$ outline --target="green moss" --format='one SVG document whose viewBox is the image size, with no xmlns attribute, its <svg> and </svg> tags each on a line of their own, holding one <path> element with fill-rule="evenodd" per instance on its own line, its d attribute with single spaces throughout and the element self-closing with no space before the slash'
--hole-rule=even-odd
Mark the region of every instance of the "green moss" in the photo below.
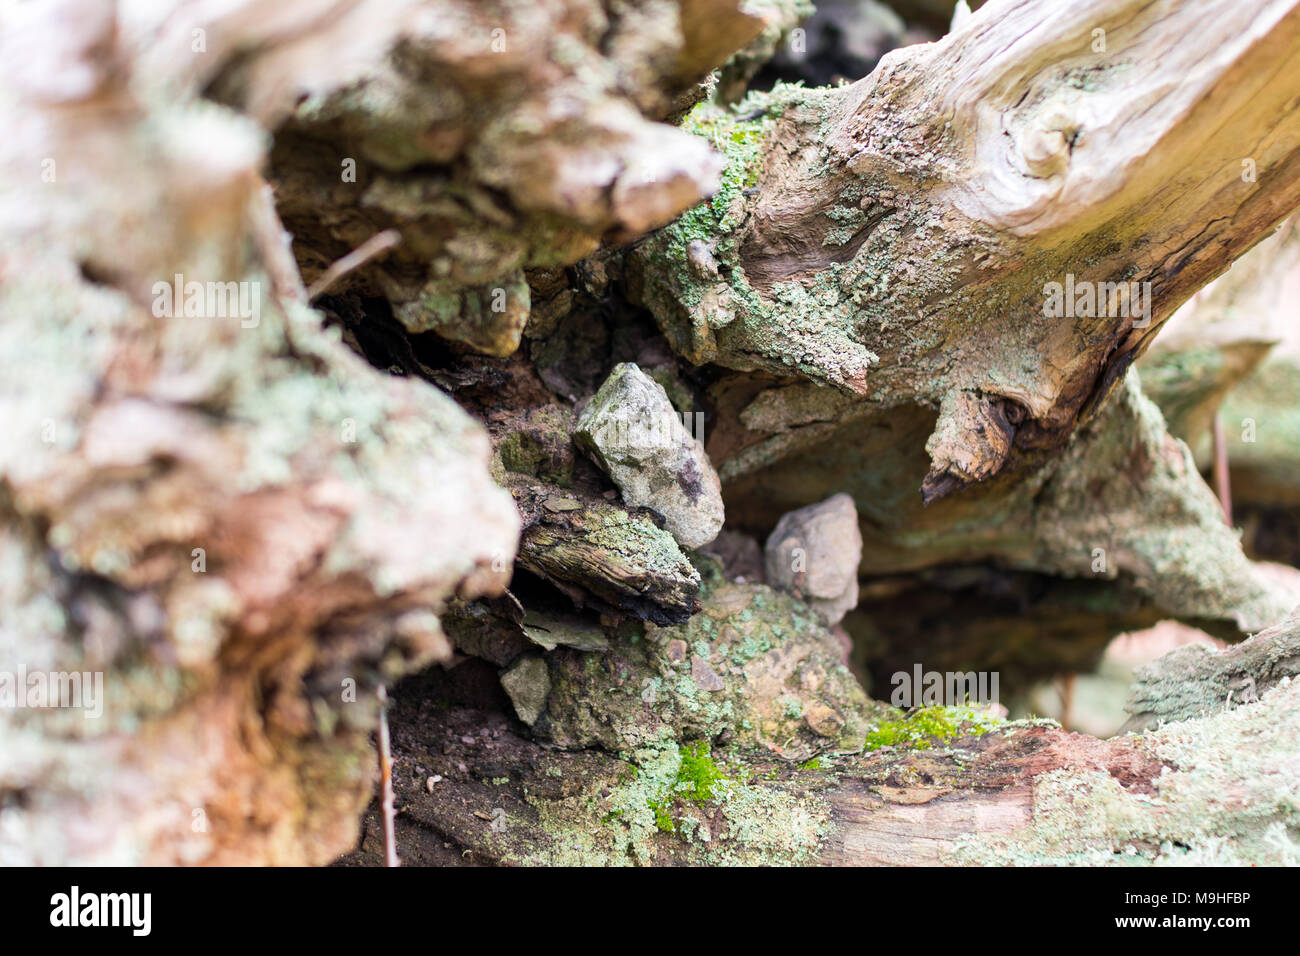
<svg viewBox="0 0 1300 956">
<path fill-rule="evenodd" d="M 502 462 L 506 470 L 517 473 L 535 475 L 542 459 L 542 449 L 525 435 L 516 432 L 509 435 L 499 443 L 498 449 Z"/>
<path fill-rule="evenodd" d="M 815 793 L 797 793 L 755 782 L 753 769 L 745 764 L 756 755 L 729 750 L 723 769 L 704 740 L 684 744 L 665 738 L 622 756 L 624 768 L 596 776 L 583 794 L 559 799 L 529 798 L 550 838 L 545 844 L 508 858 L 513 862 L 556 865 L 602 865 L 653 864 L 670 858 L 691 865 L 794 865 L 808 862 L 830 828 L 829 807 Z"/>
<path fill-rule="evenodd" d="M 874 751 L 886 746 L 920 750 L 930 749 L 936 742 L 944 743 L 961 736 L 980 735 L 1002 725 L 1003 721 L 985 712 L 965 707 L 936 707 L 925 708 L 895 720 L 880 720 L 866 736 L 865 750 Z"/>
<path fill-rule="evenodd" d="M 697 741 L 688 747 L 678 747 L 679 762 L 676 775 L 663 794 L 646 801 L 653 812 L 657 829 L 664 832 L 675 832 L 677 828 L 671 809 L 674 801 L 681 800 L 700 805 L 714 801 L 720 789 L 727 787 L 731 782 L 718 766 L 711 754 L 711 748 L 707 741 Z"/>
<path fill-rule="evenodd" d="M 668 802 L 667 799 L 648 804 L 654 813 L 656 828 L 663 832 L 671 833 L 675 831 L 675 822 L 668 808 Z"/>
<path fill-rule="evenodd" d="M 679 769 L 677 790 L 682 797 L 697 803 L 703 803 L 713 800 L 715 787 L 725 783 L 727 779 L 711 756 L 710 747 L 707 741 L 698 741 L 688 750 L 681 750 L 681 765 Z"/>
<path fill-rule="evenodd" d="M 803 91 L 797 86 L 779 86 L 770 93 L 753 93 L 736 107 L 729 109 L 708 101 L 700 103 L 683 119 L 682 128 L 707 139 L 726 160 L 719 188 L 711 199 L 688 210 L 664 230 L 670 237 L 666 253 L 676 265 L 684 268 L 687 261 L 687 245 L 696 238 L 717 243 L 715 252 L 721 262 L 734 261 L 736 251 L 732 234 L 740 222 L 743 192 L 758 185 L 767 138 L 789 102 Z"/>
</svg>

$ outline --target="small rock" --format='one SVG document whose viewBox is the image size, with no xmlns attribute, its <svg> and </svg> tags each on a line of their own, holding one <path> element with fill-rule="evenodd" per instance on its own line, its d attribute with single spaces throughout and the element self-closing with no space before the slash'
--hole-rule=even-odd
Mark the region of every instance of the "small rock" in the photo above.
<svg viewBox="0 0 1300 956">
<path fill-rule="evenodd" d="M 698 277 L 715 279 L 719 278 L 719 267 L 712 250 L 704 240 L 696 239 L 688 243 L 687 250 L 688 261 L 693 271 Z"/>
<path fill-rule="evenodd" d="M 582 505 L 577 499 L 566 497 L 557 497 L 553 496 L 545 499 L 542 503 L 543 507 L 554 513 L 574 511 L 582 509 Z"/>
<path fill-rule="evenodd" d="M 686 548 L 695 549 L 714 541 L 723 525 L 724 512 L 719 479 L 699 440 L 689 434 L 662 387 L 631 362 L 617 365 L 578 418 L 576 440 L 611 477 L 629 507 L 649 507 L 663 516 L 667 530 Z"/>
<path fill-rule="evenodd" d="M 691 674 L 693 680 L 700 689 L 706 691 L 720 691 L 725 688 L 725 684 L 705 659 L 698 655 L 692 655 Z"/>
<path fill-rule="evenodd" d="M 674 639 L 669 642 L 666 653 L 669 662 L 673 664 L 679 664 L 685 661 L 687 653 L 688 647 L 685 641 L 680 639 Z"/>
<path fill-rule="evenodd" d="M 586 652 L 606 652 L 609 647 L 608 640 L 600 630 L 585 623 L 580 618 L 554 615 L 528 610 L 521 625 L 525 634 L 531 642 L 549 651 L 559 646 L 567 646 Z"/>
<path fill-rule="evenodd" d="M 803 598 L 831 624 L 837 624 L 858 602 L 858 569 L 862 552 L 862 542 L 855 505 L 850 495 L 839 493 L 819 503 L 787 513 L 780 520 L 766 543 L 766 570 L 768 583 Z"/>
<path fill-rule="evenodd" d="M 822 737 L 832 739 L 838 737 L 845 725 L 843 717 L 832 708 L 819 702 L 814 702 L 806 707 L 804 711 L 804 719 L 812 731 Z"/>
<path fill-rule="evenodd" d="M 501 675 L 501 683 L 509 696 L 520 719 L 529 726 L 533 725 L 544 710 L 551 690 L 551 684 L 547 665 L 541 657 L 525 656 L 516 662 Z"/>
</svg>

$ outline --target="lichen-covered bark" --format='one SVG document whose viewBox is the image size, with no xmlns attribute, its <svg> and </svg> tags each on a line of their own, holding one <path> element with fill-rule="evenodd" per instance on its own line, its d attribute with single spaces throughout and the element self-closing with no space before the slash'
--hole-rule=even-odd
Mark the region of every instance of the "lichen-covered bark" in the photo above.
<svg viewBox="0 0 1300 956">
<path fill-rule="evenodd" d="M 0 665 L 105 675 L 104 718 L 6 706 L 0 717 L 0 858 L 6 862 L 321 863 L 350 845 L 371 784 L 376 687 L 438 662 L 398 691 L 394 722 L 404 857 L 425 862 L 840 862 L 1107 858 L 1118 848 L 1148 862 L 1210 857 L 1271 862 L 1293 853 L 1294 784 L 1263 773 L 1294 729 L 1294 684 L 1278 680 L 1262 701 L 1135 740 L 1101 742 L 967 711 L 905 716 L 870 700 L 847 667 L 846 638 L 799 599 L 761 584 L 762 564 L 742 552 L 784 512 L 847 490 L 862 516 L 864 577 L 983 564 L 1019 583 L 1049 578 L 1035 612 L 1072 606 L 1113 626 L 1167 612 L 1234 635 L 1275 622 L 1295 600 L 1246 561 L 1193 464 L 1127 370 L 1171 310 L 1300 202 L 1295 80 L 1281 68 L 1300 45 L 1293 3 L 1064 6 L 997 0 L 940 44 L 897 52 L 857 85 L 756 95 L 732 111 L 699 100 L 729 97 L 807 9 L 801 2 L 401 2 L 171 3 L 121 16 L 83 0 L 3 12 L 0 102 L 13 133 L 0 146 L 0 406 L 15 435 L 0 451 Z M 635 362 L 681 413 L 707 398 L 730 531 L 712 542 L 728 568 L 688 549 L 718 532 L 685 533 L 580 456 L 572 440 L 583 405 L 618 362 Z M 1117 315 L 1042 319 L 1042 284 L 1073 270 L 1093 281 L 1151 281 L 1152 324 Z M 303 281 L 387 228 L 401 241 L 309 303 Z M 1097 635 L 1081 625 L 1046 662 L 1087 661 Z M 1259 173 L 1250 185 L 1236 175 L 1243 142 Z M 1245 773 L 1228 810 L 1207 800 Z M 664 337 L 651 335 L 625 297 L 650 310 Z M 1105 58 L 1088 44 L 1098 23 L 1112 39 Z M 1071 798 L 1092 808 L 1081 823 L 1063 812 Z"/>
<path fill-rule="evenodd" d="M 1139 671 L 1126 710 L 1132 715 L 1125 728 L 1134 730 L 1207 715 L 1229 707 L 1257 701 L 1264 692 L 1285 681 L 1300 675 L 1300 608 L 1287 619 L 1226 650 L 1215 652 L 1202 645 L 1192 645 L 1173 651 Z"/>
<path fill-rule="evenodd" d="M 1058 730 L 1051 722 L 1003 723 L 969 712 L 929 712 L 924 723 L 878 707 L 867 717 L 875 741 L 892 731 L 899 743 L 850 754 L 824 751 L 811 761 L 793 762 L 755 743 L 741 724 L 722 747 L 702 750 L 690 738 L 703 727 L 682 728 L 687 739 L 628 736 L 624 752 L 599 746 L 559 751 L 540 746 L 492 706 L 491 673 L 474 675 L 472 661 L 443 676 L 428 675 L 400 689 L 395 720 L 399 837 L 409 861 L 452 864 L 607 865 L 631 864 L 1014 865 L 1275 865 L 1296 863 L 1300 775 L 1293 744 L 1300 727 L 1300 682 L 1284 676 L 1252 702 L 1224 701 L 1204 714 L 1144 735 L 1102 740 Z M 639 670 L 602 667 L 599 654 L 588 658 L 586 693 L 600 686 L 616 699 Z M 377 818 L 368 813 L 359 846 L 343 863 L 371 866 L 383 857 Z M 714 610 L 728 613 L 724 589 Z M 915 734 L 899 733 L 914 723 L 923 729 Z M 709 753 L 706 773 L 699 754 Z"/>
<path fill-rule="evenodd" d="M 0 190 L 0 342 L 7 365 L 0 401 L 15 433 L 0 454 L 4 606 L 0 610 L 0 665 L 103 674 L 107 698 L 99 723 L 7 705 L 0 716 L 0 857 L 7 862 L 323 863 L 350 843 L 374 773 L 367 738 L 376 718 L 375 685 L 454 654 L 437 615 L 460 616 L 469 598 L 503 591 L 516 558 L 544 573 L 549 552 L 537 539 L 564 528 L 572 558 L 585 547 L 595 569 L 575 583 L 654 619 L 679 620 L 692 610 L 699 576 L 655 520 L 602 500 L 586 500 L 583 527 L 538 456 L 532 474 L 561 495 L 537 495 L 538 480 L 519 490 L 520 506 L 488 476 L 527 468 L 532 445 L 494 451 L 483 428 L 428 383 L 375 370 L 347 347 L 388 342 L 413 376 L 428 370 L 401 337 L 355 308 L 361 297 L 387 293 L 393 314 L 413 330 L 435 328 L 488 354 L 510 352 L 530 311 L 521 267 L 573 262 L 608 235 L 636 234 L 670 218 L 710 189 L 717 165 L 706 145 L 655 121 L 693 102 L 706 73 L 763 31 L 767 21 L 726 2 L 634 5 L 570 2 L 540 4 L 241 2 L 214 8 L 183 0 L 130 12 L 72 0 L 4 10 L 0 102 L 9 125 Z M 307 307 L 303 281 L 382 227 L 397 225 L 401 246 L 332 291 L 331 327 Z M 270 159 L 274 192 L 259 175 Z"/>
<path fill-rule="evenodd" d="M 718 195 L 637 246 L 629 260 L 629 288 L 687 360 L 733 368 L 709 389 L 718 414 L 708 449 L 723 479 L 726 508 L 757 532 L 787 510 L 850 489 L 863 520 L 864 576 L 979 560 L 1067 575 L 1090 573 L 1084 555 L 1103 549 L 1110 569 L 1163 591 L 1166 611 L 1194 617 L 1173 595 L 1217 591 L 1221 611 L 1256 589 L 1212 568 L 1243 567 L 1238 546 L 1211 528 L 1201 479 L 1181 464 L 1165 480 L 1141 462 L 1169 459 L 1157 415 L 1084 440 L 1070 436 L 1098 415 L 1125 415 L 1104 402 L 1174 309 L 1296 206 L 1300 127 L 1289 105 L 1299 90 L 1263 64 L 1285 64 L 1300 44 L 1300 14 L 1291 3 L 1237 5 L 1176 4 L 1166 9 L 1118 2 L 1082 7 L 1005 3 L 988 5 L 939 44 L 894 51 L 869 78 L 840 89 L 782 89 L 752 97 L 732 113 L 701 105 L 685 122 L 729 157 Z M 1093 283 L 1138 283 L 1149 295 L 1149 315 L 1097 308 L 1047 316 L 1047 284 L 1068 278 Z M 1101 495 L 1084 493 L 1088 473 L 1107 483 L 1161 481 L 1163 490 L 1135 495 L 1149 558 L 1118 542 Z M 1032 533 L 1014 516 L 1039 503 L 1039 492 L 1060 497 L 1061 534 L 1031 516 Z M 1151 548 L 1168 563 L 1212 569 L 1198 588 L 1160 579 Z M 1277 593 L 1263 618 L 1238 607 L 1227 616 L 1261 627 L 1294 602 Z M 1170 505 L 1205 530 L 1208 540 L 1164 524 Z M 1066 446 L 1085 470 L 1072 490 L 1059 454 Z M 1174 90 L 1159 77 L 1171 67 L 1195 78 Z M 1111 463 L 1106 475 L 1086 469 L 1101 459 Z M 1209 22 L 1232 39 L 1210 40 Z"/>
<path fill-rule="evenodd" d="M 500 591 L 516 545 L 518 514 L 488 476 L 490 446 L 484 431 L 446 397 L 415 381 L 382 376 L 347 348 L 308 309 L 257 169 L 269 144 L 255 123 L 197 98 L 198 86 L 247 42 L 272 44 L 291 20 L 305 43 L 346 50 L 384 43 L 387 19 L 361 30 L 327 3 L 291 5 L 273 22 L 237 4 L 207 27 L 207 58 L 168 58 L 155 49 L 161 24 L 117 21 L 95 3 L 7 11 L 0 101 L 15 133 L 6 139 L 0 202 L 0 348 L 6 361 L 0 406 L 13 431 L 0 454 L 4 599 L 0 603 L 0 667 L 6 672 L 82 672 L 103 678 L 102 716 L 7 706 L 0 710 L 0 858 L 9 863 L 323 863 L 350 843 L 374 775 L 369 746 L 377 684 L 452 653 L 436 619 L 445 599 Z M 188 295 L 161 309 L 160 287 L 175 283 L 231 283 L 237 293 L 218 314 L 203 291 L 187 314 Z"/>
<path fill-rule="evenodd" d="M 794 2 L 769 2 L 750 9 L 730 0 L 635 4 L 582 0 L 552 0 L 526 4 L 443 1 L 422 6 L 389 57 L 348 88 L 301 103 L 277 137 L 272 166 L 279 208 L 295 238 L 295 251 L 309 280 L 333 260 L 384 227 L 399 228 L 403 245 L 383 261 L 351 278 L 354 288 L 386 298 L 398 319 L 413 333 L 431 330 L 489 355 L 507 355 L 517 348 L 531 309 L 525 269 L 568 265 L 596 251 L 602 237 L 634 237 L 665 223 L 715 189 L 720 161 L 705 143 L 657 120 L 676 113 L 705 94 L 700 82 L 735 51 L 761 35 L 769 47 L 793 17 Z"/>
</svg>

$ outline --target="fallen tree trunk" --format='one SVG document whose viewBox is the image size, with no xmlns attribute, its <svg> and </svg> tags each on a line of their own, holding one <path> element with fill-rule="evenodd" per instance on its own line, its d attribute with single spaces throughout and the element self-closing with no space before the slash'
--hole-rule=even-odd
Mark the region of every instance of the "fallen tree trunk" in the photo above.
<svg viewBox="0 0 1300 956">
<path fill-rule="evenodd" d="M 787 510 L 848 490 L 862 515 L 864 577 L 977 561 L 1014 572 L 1122 583 L 1118 615 L 1177 614 L 1238 635 L 1276 621 L 1295 601 L 1246 562 L 1189 457 L 1126 371 L 1170 311 L 1300 203 L 1297 81 L 1282 68 L 1300 45 L 1300 14 L 1292 3 L 1108 3 L 1098 10 L 994 0 L 942 43 L 893 53 L 870 78 L 838 90 L 779 89 L 729 113 L 704 104 L 678 130 L 667 124 L 709 93 L 698 81 L 745 44 L 760 59 L 800 6 L 776 2 L 762 19 L 731 3 L 375 3 L 175 4 L 126 19 L 76 1 L 6 14 L 0 105 L 13 120 L 0 179 L 0 350 L 10 361 L 0 400 L 20 435 L 0 453 L 1 652 L 27 669 L 107 676 L 102 725 L 65 710 L 5 708 L 0 724 L 0 857 L 7 862 L 322 863 L 348 847 L 376 774 L 368 745 L 382 685 L 441 661 L 397 693 L 393 729 L 405 859 L 510 862 L 929 860 L 959 823 L 986 820 L 989 838 L 968 859 L 1002 859 L 1008 833 L 1094 860 L 1125 838 L 1145 859 L 1214 854 L 1226 834 L 1235 860 L 1276 860 L 1291 852 L 1293 792 L 1263 772 L 1273 748 L 1242 747 L 1244 733 L 1295 733 L 1292 684 L 1246 709 L 1137 742 L 1102 743 L 945 710 L 911 722 L 867 697 L 844 663 L 844 639 L 803 600 L 721 571 L 571 446 L 573 414 L 618 361 L 634 362 L 682 407 L 704 393 L 715 420 L 709 442 L 732 527 L 762 534 Z M 1149 281 L 1148 314 L 1043 314 L 1045 284 Z M 402 243 L 350 273 L 311 309 L 302 280 L 389 228 Z M 1106 797 L 1094 828 L 1058 838 L 1057 781 Z M 1230 772 L 1247 774 L 1239 809 L 1197 803 L 1226 780 L 1195 768 L 1226 739 Z M 1190 789 L 1172 815 L 1139 800 L 1164 766 Z M 650 308 L 673 352 L 644 330 L 624 295 Z M 675 497 L 699 497 L 699 468 Z"/>
<path fill-rule="evenodd" d="M 708 447 L 723 479 L 728 509 L 759 532 L 785 511 L 845 489 L 854 495 L 863 519 L 864 576 L 974 560 L 1070 576 L 1091 575 L 1097 547 L 1114 557 L 1110 572 L 1157 579 L 1157 553 L 1101 530 L 1111 503 L 1084 490 L 1115 472 L 1087 474 L 1118 420 L 1076 439 L 1174 308 L 1263 236 L 1299 201 L 1300 129 L 1293 83 L 1265 81 L 1300 45 L 1300 15 L 1291 3 L 1254 6 L 1115 3 L 1066 10 L 1040 3 L 991 3 L 941 43 L 893 52 L 870 77 L 841 90 L 788 90 L 750 99 L 745 118 L 700 112 L 695 127 L 724 146 L 731 160 L 718 197 L 640 245 L 630 264 L 633 291 L 687 358 L 740 370 L 710 386 L 718 416 Z M 1161 526 L 1161 505 L 1145 513 L 1153 537 L 1191 532 L 1232 569 L 1218 612 L 1156 596 L 1165 613 L 1217 617 L 1266 591 L 1206 512 L 1183 528 Z M 1197 511 L 1207 498 L 1189 469 L 1165 492 Z M 1143 310 L 1116 310 L 1104 282 L 1149 292 Z M 1056 498 L 1063 505 L 1051 520 L 1061 539 L 1046 542 L 1043 524 L 1019 520 Z M 1261 616 L 1246 615 L 1245 631 L 1274 621 L 1293 601 L 1275 594 Z M 1056 469 L 1058 451 L 1071 442 L 1083 471 L 1069 477 Z M 1063 295 L 1075 283 L 1086 292 L 1053 315 L 1052 282 Z M 1150 472 L 1140 465 L 1128 480 L 1140 498 L 1164 497 L 1144 487 Z M 1164 457 L 1158 425 L 1141 457 Z M 1271 133 L 1264 141 L 1244 130 L 1252 124 Z M 1174 88 L 1168 70 L 1191 78 Z"/>
<path fill-rule="evenodd" d="M 763 751 L 733 750 L 706 765 L 688 745 L 619 755 L 599 749 L 564 751 L 540 746 L 494 708 L 492 674 L 466 674 L 418 678 L 404 688 L 396 714 L 398 837 L 406 862 L 421 864 L 674 864 L 969 865 L 1119 864 L 1294 865 L 1299 859 L 1300 762 L 1293 745 L 1300 727 L 1300 658 L 1295 654 L 1300 617 L 1285 624 L 1217 656 L 1193 647 L 1196 668 L 1212 683 L 1219 674 L 1256 675 L 1259 696 L 1226 698 L 1210 687 L 1198 715 L 1144 735 L 1101 740 L 1060 730 L 1050 722 L 990 726 L 979 717 L 972 721 L 892 717 L 897 743 L 856 755 L 824 755 L 801 765 Z M 357 849 L 340 863 L 377 866 L 384 850 L 373 807 Z M 897 731 L 920 725 L 916 736 Z"/>
</svg>

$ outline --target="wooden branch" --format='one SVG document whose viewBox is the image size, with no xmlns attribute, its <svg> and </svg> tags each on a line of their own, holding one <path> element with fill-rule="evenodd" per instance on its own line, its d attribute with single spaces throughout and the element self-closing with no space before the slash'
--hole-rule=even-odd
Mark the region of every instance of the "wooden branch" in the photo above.
<svg viewBox="0 0 1300 956">
<path fill-rule="evenodd" d="M 1283 681 L 1300 676 L 1300 608 L 1286 619 L 1241 643 L 1221 651 L 1211 651 L 1203 645 L 1190 645 L 1167 654 L 1140 670 L 1126 709 L 1132 715 L 1124 730 L 1140 730 L 1168 722 L 1203 716 L 1236 705 L 1254 703 L 1265 692 Z"/>
<path fill-rule="evenodd" d="M 520 543 L 519 565 L 572 593 L 581 604 L 594 598 L 595 606 L 628 613 L 663 624 L 680 622 L 700 608 L 695 596 L 700 586 L 699 576 L 671 536 L 648 515 L 600 500 L 594 500 L 557 487 L 533 486 L 516 495 L 526 524 Z"/>
<path fill-rule="evenodd" d="M 710 388 L 719 414 L 707 448 L 723 480 L 727 510 L 761 533 L 782 513 L 844 490 L 854 495 L 863 522 L 864 576 L 986 560 L 1052 574 L 1096 574 L 1083 556 L 1100 549 L 1114 559 L 1109 569 L 1158 586 L 1163 572 L 1101 532 L 1113 503 L 1075 484 L 1057 518 L 1065 520 L 1059 546 L 1046 547 L 1015 523 L 1074 482 L 1059 465 L 1064 449 L 1087 473 L 1089 460 L 1172 461 L 1175 454 L 1157 428 L 1123 450 L 1100 427 L 1084 434 L 1169 315 L 1300 203 L 1300 78 L 1285 66 L 1300 56 L 1300 6 L 1293 1 L 1074 4 L 993 0 L 941 42 L 893 51 L 871 76 L 840 90 L 781 89 L 753 97 L 734 114 L 700 108 L 685 124 L 726 147 L 730 161 L 713 204 L 644 240 L 629 259 L 630 294 L 652 311 L 670 341 L 690 360 L 735 369 Z M 1275 622 L 1295 598 L 1276 592 L 1262 616 L 1241 613 L 1241 594 L 1263 590 L 1230 538 L 1207 531 L 1215 543 L 1188 563 L 1235 565 L 1238 584 L 1202 580 L 1206 592 L 1220 591 L 1219 618 L 1241 618 L 1248 630 Z M 1135 501 L 1134 519 L 1159 524 L 1171 509 L 1200 514 L 1207 494 L 1195 470 L 1178 467 L 1182 477 Z M 1136 291 L 1125 309 L 1101 282 Z M 1102 289 L 1102 307 L 1074 294 Z M 1164 606 L 1170 614 L 1195 615 L 1190 606 Z"/>
<path fill-rule="evenodd" d="M 899 749 L 817 760 L 802 766 L 754 751 L 715 755 L 732 789 L 701 803 L 669 798 L 657 825 L 644 803 L 654 771 L 595 749 L 558 752 L 520 736 L 517 725 L 490 710 L 455 704 L 441 723 L 418 719 L 421 697 L 448 695 L 447 684 L 426 679 L 398 694 L 396 762 L 399 837 L 420 862 L 452 865 L 513 864 L 605 865 L 632 862 L 677 865 L 718 863 L 839 865 L 1281 864 L 1294 861 L 1297 847 L 1284 836 L 1298 795 L 1293 742 L 1300 729 L 1300 682 L 1280 683 L 1259 702 L 1216 707 L 1208 716 L 1143 736 L 1126 736 L 1104 741 L 1046 726 L 1020 726 L 930 743 L 929 749 Z M 377 866 L 383 857 L 377 818 L 372 807 L 358 849 L 341 862 Z M 429 788 L 417 766 L 436 773 L 439 783 Z"/>
</svg>

